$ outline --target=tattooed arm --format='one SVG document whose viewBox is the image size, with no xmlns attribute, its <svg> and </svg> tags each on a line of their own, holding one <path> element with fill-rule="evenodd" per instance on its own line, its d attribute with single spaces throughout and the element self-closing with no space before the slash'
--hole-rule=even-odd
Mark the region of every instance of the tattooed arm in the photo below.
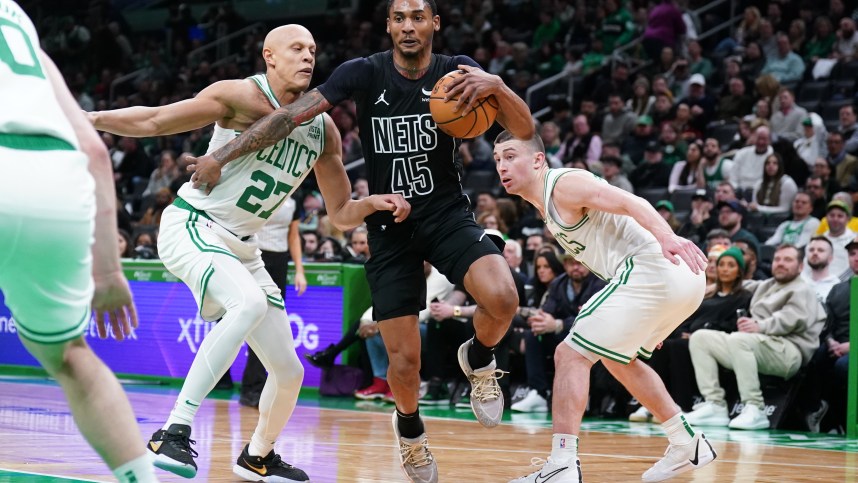
<svg viewBox="0 0 858 483">
<path fill-rule="evenodd" d="M 243 155 L 263 149 L 272 145 L 288 136 L 298 125 L 333 107 L 317 89 L 313 89 L 300 97 L 293 103 L 280 107 L 270 114 L 258 120 L 247 130 L 238 137 L 214 152 L 198 158 L 188 158 L 190 162 L 187 169 L 194 172 L 191 179 L 194 188 L 204 188 L 209 194 L 219 180 L 222 167 L 231 161 Z"/>
</svg>

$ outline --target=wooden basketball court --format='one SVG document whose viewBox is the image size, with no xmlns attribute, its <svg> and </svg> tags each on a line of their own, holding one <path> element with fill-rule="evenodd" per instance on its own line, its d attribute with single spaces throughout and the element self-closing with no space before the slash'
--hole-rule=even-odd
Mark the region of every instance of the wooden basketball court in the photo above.
<svg viewBox="0 0 858 483">
<path fill-rule="evenodd" d="M 313 482 L 403 482 L 391 430 L 391 405 L 303 397 L 276 448 L 284 460 L 306 470 Z M 0 377 L 0 482 L 112 481 L 111 474 L 78 433 L 58 386 L 48 382 Z M 702 482 L 858 482 L 858 442 L 840 437 L 771 431 L 739 432 L 724 429 L 706 431 L 720 457 L 713 465 L 675 480 Z M 551 434 L 550 425 L 545 415 L 515 415 L 491 431 L 474 422 L 470 411 L 427 410 L 427 425 L 431 446 L 439 464 L 440 482 L 504 482 L 537 469 L 529 465 L 532 457 L 547 457 Z M 663 452 L 667 444 L 657 425 L 594 421 L 586 423 L 580 446 L 585 482 L 640 482 L 640 476 Z M 240 406 L 236 400 L 207 399 L 199 412 L 193 431 L 200 469 L 195 481 L 208 482 L 240 481 L 230 472 L 234 461 L 255 427 L 257 411 Z M 174 402 L 175 389 L 132 387 L 128 392 L 141 426 L 141 442 L 162 425 Z M 159 470 L 163 482 L 189 481 Z"/>
</svg>

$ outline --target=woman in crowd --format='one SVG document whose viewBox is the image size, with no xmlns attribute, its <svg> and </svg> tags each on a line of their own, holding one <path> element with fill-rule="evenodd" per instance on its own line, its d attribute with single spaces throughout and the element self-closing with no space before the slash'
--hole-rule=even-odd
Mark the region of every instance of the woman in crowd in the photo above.
<svg viewBox="0 0 858 483">
<path fill-rule="evenodd" d="M 796 183 L 790 176 L 784 173 L 784 163 L 779 153 L 772 153 L 765 161 L 763 169 L 763 179 L 757 182 L 753 190 L 752 201 L 749 205 L 750 210 L 765 213 L 785 213 L 789 212 L 793 200 L 798 190 Z"/>
</svg>

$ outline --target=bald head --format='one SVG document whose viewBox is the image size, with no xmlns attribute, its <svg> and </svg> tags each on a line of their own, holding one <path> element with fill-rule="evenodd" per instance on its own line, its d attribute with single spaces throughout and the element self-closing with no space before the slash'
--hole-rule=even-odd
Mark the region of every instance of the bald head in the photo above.
<svg viewBox="0 0 858 483">
<path fill-rule="evenodd" d="M 284 89 L 291 92 L 301 92 L 309 86 L 315 64 L 316 45 L 312 34 L 303 26 L 295 24 L 290 24 L 275 28 L 268 33 L 264 41 L 262 55 L 266 63 L 269 82 L 273 79 L 275 84 L 274 89 Z"/>
</svg>

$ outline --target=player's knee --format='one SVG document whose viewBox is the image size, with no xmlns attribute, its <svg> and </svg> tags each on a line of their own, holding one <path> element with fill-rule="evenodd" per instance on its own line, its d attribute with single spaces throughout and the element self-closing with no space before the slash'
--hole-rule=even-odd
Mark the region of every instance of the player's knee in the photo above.
<svg viewBox="0 0 858 483">
<path fill-rule="evenodd" d="M 567 344 L 564 342 L 558 345 L 555 349 L 554 355 L 555 371 L 567 370 L 579 365 L 591 365 L 590 361 L 577 351 L 573 349 Z"/>
<path fill-rule="evenodd" d="M 86 363 L 89 358 L 93 357 L 93 354 L 82 338 L 79 338 L 64 344 L 54 345 L 39 345 L 37 350 L 33 351 L 34 356 L 37 358 L 42 366 L 50 376 L 58 379 L 67 378 L 73 378 Z"/>
<path fill-rule="evenodd" d="M 389 354 L 389 374 L 393 377 L 399 379 L 407 378 L 419 373 L 421 367 L 419 354 L 415 351 L 391 351 Z"/>
<path fill-rule="evenodd" d="M 268 301 L 265 292 L 261 290 L 254 290 L 252 289 L 245 292 L 235 308 L 242 314 L 242 318 L 256 322 L 260 321 L 266 314 L 268 307 Z"/>
<path fill-rule="evenodd" d="M 482 300 L 479 301 L 482 309 L 486 311 L 492 318 L 499 320 L 510 321 L 514 316 L 519 305 L 519 300 L 517 292 L 513 283 L 497 283 L 490 286 L 483 294 Z"/>
</svg>

